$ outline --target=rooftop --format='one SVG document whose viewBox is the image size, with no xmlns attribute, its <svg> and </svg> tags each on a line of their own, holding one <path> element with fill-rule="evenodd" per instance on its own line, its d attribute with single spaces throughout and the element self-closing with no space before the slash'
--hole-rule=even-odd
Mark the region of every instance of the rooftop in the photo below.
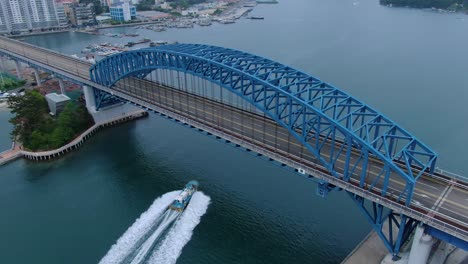
<svg viewBox="0 0 468 264">
<path fill-rule="evenodd" d="M 57 103 L 67 101 L 71 99 L 67 96 L 63 94 L 51 93 L 50 93 L 46 95 L 46 98 Z"/>
</svg>

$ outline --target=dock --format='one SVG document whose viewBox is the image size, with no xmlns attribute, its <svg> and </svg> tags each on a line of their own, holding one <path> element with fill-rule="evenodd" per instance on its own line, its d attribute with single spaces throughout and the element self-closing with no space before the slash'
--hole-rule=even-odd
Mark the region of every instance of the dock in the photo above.
<svg viewBox="0 0 468 264">
<path fill-rule="evenodd" d="M 21 146 L 13 141 L 11 149 L 9 149 L 0 153 L 0 166 L 6 163 L 16 159 L 22 156 L 21 151 Z"/>
</svg>

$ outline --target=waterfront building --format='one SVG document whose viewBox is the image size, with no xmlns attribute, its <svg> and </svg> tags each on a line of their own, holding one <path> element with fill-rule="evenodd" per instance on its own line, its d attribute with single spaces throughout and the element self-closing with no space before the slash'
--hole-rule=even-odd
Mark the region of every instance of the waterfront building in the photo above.
<svg viewBox="0 0 468 264">
<path fill-rule="evenodd" d="M 6 18 L 6 16 L 4 15 L 4 11 L 3 4 L 0 3 L 0 32 L 7 32 L 8 30 Z"/>
<path fill-rule="evenodd" d="M 132 5 L 130 5 L 129 0 L 124 0 L 124 2 L 112 5 L 110 8 L 110 12 L 111 16 L 114 21 L 129 21 L 136 18 L 137 14 L 136 13 L 136 7 Z"/>
<path fill-rule="evenodd" d="M 0 32 L 15 32 L 31 30 L 41 30 L 62 27 L 66 26 L 63 9 L 53 0 L 2 0 L 0 3 Z"/>
<path fill-rule="evenodd" d="M 56 9 L 58 19 L 59 27 L 67 27 L 68 25 L 68 19 L 66 15 L 64 5 L 62 4 L 57 4 Z"/>
<path fill-rule="evenodd" d="M 92 25 L 96 24 L 96 16 L 94 12 L 94 5 L 92 4 L 79 4 L 75 3 L 73 4 L 65 5 L 65 12 L 71 25 L 79 27 L 85 26 Z"/>
<path fill-rule="evenodd" d="M 28 30 L 29 28 L 27 19 L 26 8 L 24 1 L 20 0 L 8 0 L 6 1 L 0 1 L 0 5 L 2 6 L 2 20 L 4 21 L 6 28 L 5 32 L 12 32 Z"/>
</svg>

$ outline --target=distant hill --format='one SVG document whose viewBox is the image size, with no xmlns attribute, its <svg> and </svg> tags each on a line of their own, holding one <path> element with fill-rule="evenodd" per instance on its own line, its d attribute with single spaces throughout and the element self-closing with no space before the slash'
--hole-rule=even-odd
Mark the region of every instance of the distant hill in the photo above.
<svg viewBox="0 0 468 264">
<path fill-rule="evenodd" d="M 400 7 L 428 8 L 433 8 L 459 11 L 468 9 L 468 0 L 380 0 L 380 4 L 385 5 L 390 5 Z"/>
</svg>

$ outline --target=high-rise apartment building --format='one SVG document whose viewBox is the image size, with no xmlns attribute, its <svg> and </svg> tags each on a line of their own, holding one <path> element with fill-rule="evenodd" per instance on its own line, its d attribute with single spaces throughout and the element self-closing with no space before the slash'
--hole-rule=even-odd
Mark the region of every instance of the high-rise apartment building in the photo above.
<svg viewBox="0 0 468 264">
<path fill-rule="evenodd" d="M 80 4 L 74 3 L 76 4 L 69 4 L 65 5 L 65 12 L 71 24 L 71 25 L 80 27 L 83 26 L 93 25 L 96 24 L 96 16 L 94 12 L 94 8 L 93 4 Z"/>
<path fill-rule="evenodd" d="M 56 28 L 66 26 L 65 22 L 66 20 L 64 16 L 63 7 L 55 3 L 55 0 L 2 0 L 0 3 L 0 32 L 12 32 L 32 30 Z"/>
</svg>

